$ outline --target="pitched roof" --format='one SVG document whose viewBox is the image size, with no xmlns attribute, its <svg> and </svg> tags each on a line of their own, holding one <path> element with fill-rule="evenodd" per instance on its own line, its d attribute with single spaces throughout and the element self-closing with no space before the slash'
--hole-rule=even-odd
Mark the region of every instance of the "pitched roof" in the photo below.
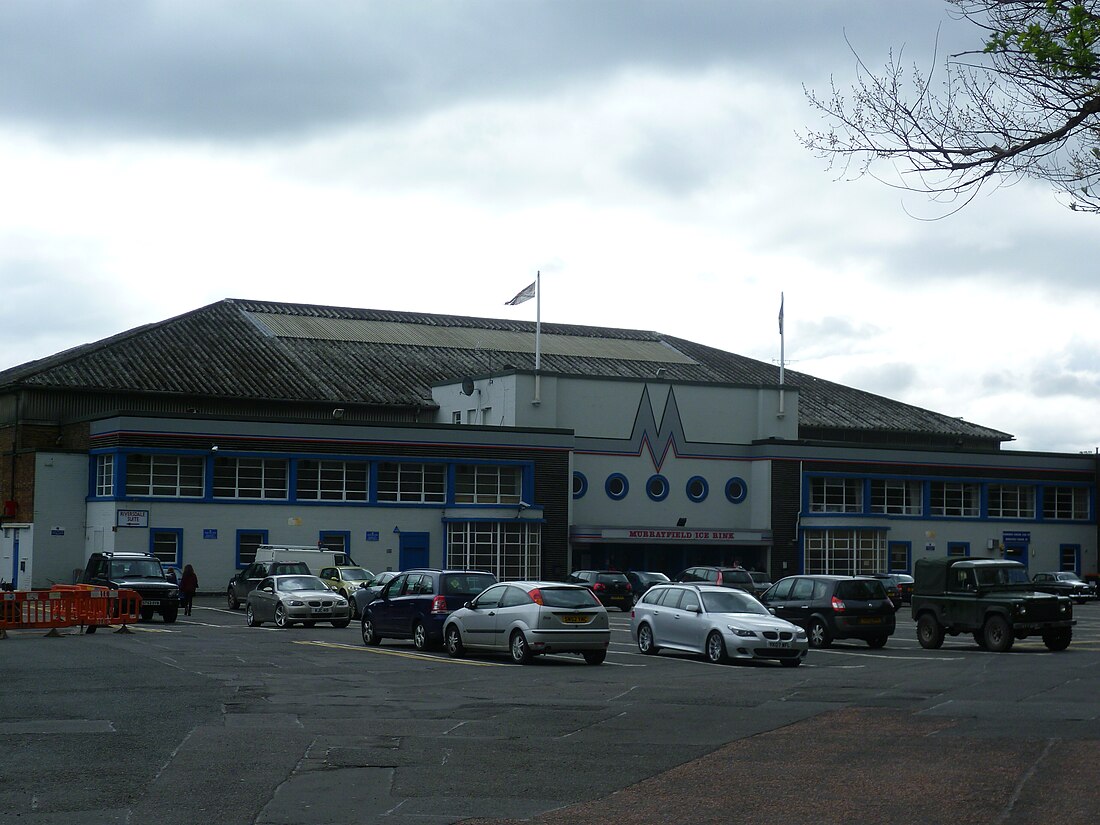
<svg viewBox="0 0 1100 825">
<path fill-rule="evenodd" d="M 0 389 L 13 386 L 208 396 L 237 399 L 336 402 L 394 406 L 433 406 L 431 387 L 436 383 L 506 369 L 534 369 L 534 323 L 525 321 L 228 299 L 201 308 L 0 372 Z M 542 323 L 541 368 L 545 373 L 652 379 L 659 369 L 666 380 L 743 385 L 777 385 L 778 366 L 656 332 L 613 328 Z M 1012 438 L 1005 433 L 788 369 L 784 380 L 798 389 L 801 428 L 954 436 L 998 443 Z"/>
</svg>

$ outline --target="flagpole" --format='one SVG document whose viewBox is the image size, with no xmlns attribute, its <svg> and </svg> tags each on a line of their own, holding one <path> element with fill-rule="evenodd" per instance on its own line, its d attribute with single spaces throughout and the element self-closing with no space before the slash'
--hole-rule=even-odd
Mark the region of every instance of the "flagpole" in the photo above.
<svg viewBox="0 0 1100 825">
<path fill-rule="evenodd" d="M 779 375 L 779 406 L 777 417 L 783 417 L 785 414 L 785 394 L 784 385 L 785 377 L 784 373 L 785 365 L 784 338 L 784 293 L 781 291 L 781 304 L 779 314 L 780 352 Z"/>
<path fill-rule="evenodd" d="M 537 271 L 535 284 L 536 286 L 536 327 L 535 350 L 535 366 L 534 397 L 531 404 L 537 405 L 541 403 L 540 390 L 541 342 L 541 271 Z"/>
</svg>

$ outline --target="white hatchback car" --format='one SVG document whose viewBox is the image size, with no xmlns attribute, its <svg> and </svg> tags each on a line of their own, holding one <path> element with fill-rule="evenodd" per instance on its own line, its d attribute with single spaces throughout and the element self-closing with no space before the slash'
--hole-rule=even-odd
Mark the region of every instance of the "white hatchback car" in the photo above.
<svg viewBox="0 0 1100 825">
<path fill-rule="evenodd" d="M 653 586 L 634 607 L 631 620 L 631 634 L 642 654 L 655 654 L 662 648 L 700 654 L 716 664 L 731 659 L 745 660 L 762 659 L 778 660 L 785 667 L 797 667 L 806 656 L 809 645 L 806 630 L 774 616 L 752 595 L 739 590 L 711 585 L 671 584 Z"/>
<path fill-rule="evenodd" d="M 570 584 L 534 581 L 512 581 L 491 586 L 448 617 L 443 629 L 444 645 L 450 657 L 461 657 L 469 650 L 509 653 L 514 662 L 528 664 L 536 655 L 555 653 L 580 653 L 587 664 L 598 665 L 604 661 L 610 640 L 610 628 L 606 609 L 588 588 Z"/>
</svg>

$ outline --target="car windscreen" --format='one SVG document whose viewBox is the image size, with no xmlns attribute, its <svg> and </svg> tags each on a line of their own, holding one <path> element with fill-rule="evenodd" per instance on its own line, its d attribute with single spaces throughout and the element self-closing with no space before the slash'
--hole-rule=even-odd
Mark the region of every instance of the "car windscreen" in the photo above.
<svg viewBox="0 0 1100 825">
<path fill-rule="evenodd" d="M 543 605 L 547 607 L 574 609 L 597 607 L 600 603 L 588 588 L 540 588 L 539 591 L 542 597 Z"/>
<path fill-rule="evenodd" d="M 721 573 L 724 581 L 730 582 L 751 583 L 752 579 L 748 572 L 742 569 L 721 569 Z"/>
<path fill-rule="evenodd" d="M 1014 585 L 1030 583 L 1025 569 L 1021 566 L 1001 566 L 979 567 L 975 569 L 978 586 Z"/>
<path fill-rule="evenodd" d="M 308 566 L 303 562 L 273 562 L 269 569 L 267 575 L 306 574 L 310 572 Z"/>
<path fill-rule="evenodd" d="M 886 599 L 886 592 L 881 582 L 877 580 L 853 580 L 837 582 L 836 595 L 840 600 L 881 599 Z"/>
<path fill-rule="evenodd" d="M 489 573 L 471 573 L 452 573 L 442 576 L 442 582 L 441 591 L 443 595 L 472 597 L 476 596 L 492 585 L 497 583 L 496 577 Z"/>
<path fill-rule="evenodd" d="M 638 573 L 637 576 L 640 582 L 646 584 L 651 584 L 668 582 L 669 578 L 665 575 L 661 573 Z"/>
<path fill-rule="evenodd" d="M 143 578 L 164 580 L 164 575 L 160 562 L 154 559 L 136 559 L 124 560 L 114 559 L 111 563 L 111 579 L 136 579 Z"/>
<path fill-rule="evenodd" d="M 609 584 L 616 583 L 629 583 L 624 573 L 598 573 L 596 577 L 595 581 L 599 583 Z"/>
<path fill-rule="evenodd" d="M 292 576 L 283 578 L 277 580 L 277 589 L 281 592 L 290 592 L 316 590 L 326 590 L 329 588 L 318 577 L 312 576 Z"/>
<path fill-rule="evenodd" d="M 751 595 L 738 591 L 730 590 L 725 592 L 706 592 L 701 594 L 704 607 L 707 613 L 741 613 L 770 615 L 769 611 Z"/>
<path fill-rule="evenodd" d="M 344 568 L 342 571 L 342 578 L 347 581 L 363 581 L 371 579 L 374 576 L 372 572 L 362 568 Z"/>
</svg>

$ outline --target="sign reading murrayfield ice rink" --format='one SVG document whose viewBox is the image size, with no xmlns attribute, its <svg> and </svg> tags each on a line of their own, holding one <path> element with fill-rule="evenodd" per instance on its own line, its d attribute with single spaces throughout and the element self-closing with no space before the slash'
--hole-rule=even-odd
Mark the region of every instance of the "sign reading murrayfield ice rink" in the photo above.
<svg viewBox="0 0 1100 825">
<path fill-rule="evenodd" d="M 628 528 L 624 529 L 606 528 L 598 531 L 598 538 L 604 540 L 631 541 L 696 542 L 731 542 L 744 543 L 771 542 L 770 532 L 760 531 L 738 531 L 715 529 L 688 529 Z M 586 536 L 574 535 L 575 540 L 584 540 Z M 597 537 L 591 536 L 589 540 Z"/>
</svg>

